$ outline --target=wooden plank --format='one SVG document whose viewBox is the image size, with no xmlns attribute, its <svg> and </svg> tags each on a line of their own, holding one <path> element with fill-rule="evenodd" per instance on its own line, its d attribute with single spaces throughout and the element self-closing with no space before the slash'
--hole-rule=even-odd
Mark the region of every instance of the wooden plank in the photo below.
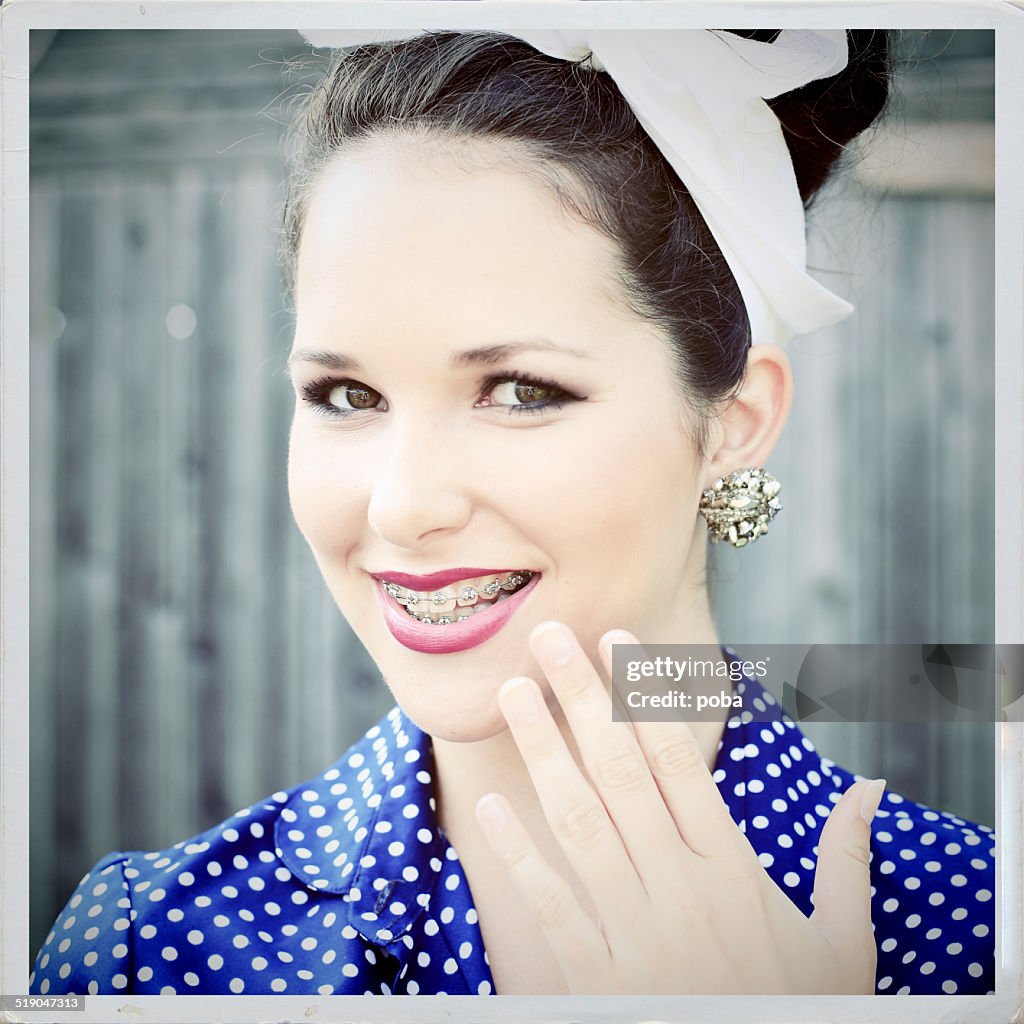
<svg viewBox="0 0 1024 1024">
<path fill-rule="evenodd" d="M 56 350 L 65 324 L 59 301 L 60 182 L 51 176 L 34 180 L 30 204 L 30 503 L 31 511 L 30 544 L 30 796 L 32 812 L 29 819 L 33 898 L 30 902 L 30 963 L 33 959 L 60 907 L 57 901 L 62 890 L 60 848 L 56 827 L 59 784 L 57 753 L 62 743 L 56 714 L 57 559 L 56 372 Z"/>
<path fill-rule="evenodd" d="M 91 596 L 88 584 L 88 518 L 91 464 L 89 425 L 93 415 L 93 390 L 89 387 L 96 313 L 95 246 L 95 210 L 87 197 L 65 177 L 60 211 L 60 281 L 59 304 L 68 323 L 56 346 L 54 390 L 56 461 L 59 500 L 56 509 L 56 557 L 55 561 L 56 615 L 54 700 L 58 740 L 56 754 L 58 863 L 62 890 L 66 895 L 85 871 L 92 853 L 88 845 L 88 829 L 80 810 L 91 801 L 83 768 L 98 724 L 90 719 L 88 666 L 93 643 L 85 610 Z"/>
<path fill-rule="evenodd" d="M 114 730 L 121 710 L 118 699 L 118 655 L 119 597 L 118 582 L 120 475 L 117 460 L 117 440 L 121 433 L 119 379 L 121 355 L 124 345 L 122 311 L 129 273 L 123 262 L 121 206 L 123 196 L 119 174 L 108 169 L 93 177 L 78 176 L 75 186 L 95 211 L 95 243 L 94 248 L 96 305 L 89 342 L 88 374 L 79 381 L 79 387 L 92 389 L 92 418 L 76 427 L 88 440 L 90 477 L 87 514 L 89 600 L 74 612 L 86 621 L 90 639 L 85 681 L 88 698 L 88 723 L 94 737 Z M 84 767 L 85 789 L 91 796 L 82 819 L 87 831 L 90 862 L 108 851 L 116 834 L 120 803 L 119 768 L 115 744 L 90 742 Z"/>
<path fill-rule="evenodd" d="M 864 136 L 864 141 L 854 147 L 855 156 L 851 164 L 854 177 L 867 190 L 889 194 L 914 195 L 960 195 L 990 197 L 994 195 L 995 128 L 993 124 L 981 122 L 937 122 L 899 123 Z"/>
</svg>

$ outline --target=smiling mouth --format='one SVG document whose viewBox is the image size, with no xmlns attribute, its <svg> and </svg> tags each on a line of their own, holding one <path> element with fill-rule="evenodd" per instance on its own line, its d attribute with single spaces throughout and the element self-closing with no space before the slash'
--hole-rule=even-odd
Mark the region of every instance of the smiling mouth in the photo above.
<svg viewBox="0 0 1024 1024">
<path fill-rule="evenodd" d="M 529 570 L 514 570 L 459 581 L 435 591 L 425 592 L 415 591 L 384 579 L 379 580 L 381 587 L 411 618 L 428 625 L 446 626 L 467 621 L 490 610 L 526 586 L 536 574 Z"/>
</svg>

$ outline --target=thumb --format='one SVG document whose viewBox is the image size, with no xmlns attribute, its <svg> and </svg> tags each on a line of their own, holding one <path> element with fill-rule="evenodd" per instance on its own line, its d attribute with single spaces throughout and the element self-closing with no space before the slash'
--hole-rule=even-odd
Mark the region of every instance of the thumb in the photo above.
<svg viewBox="0 0 1024 1024">
<path fill-rule="evenodd" d="M 860 780 L 850 787 L 833 809 L 825 823 L 818 844 L 818 859 L 814 884 L 814 911 L 811 919 L 834 948 L 876 954 L 871 927 L 870 856 L 871 822 L 880 803 L 886 783 L 884 779 Z"/>
</svg>

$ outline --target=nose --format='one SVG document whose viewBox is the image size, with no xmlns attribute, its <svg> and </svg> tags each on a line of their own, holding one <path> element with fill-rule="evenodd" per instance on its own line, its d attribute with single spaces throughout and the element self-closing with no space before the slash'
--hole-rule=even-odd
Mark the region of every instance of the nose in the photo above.
<svg viewBox="0 0 1024 1024">
<path fill-rule="evenodd" d="M 382 539 L 397 547 L 410 550 L 420 547 L 434 535 L 457 532 L 465 526 L 472 512 L 471 481 L 459 461 L 445 431 L 423 430 L 421 426 L 393 427 L 376 465 L 372 469 L 372 489 L 367 514 L 370 526 Z"/>
</svg>

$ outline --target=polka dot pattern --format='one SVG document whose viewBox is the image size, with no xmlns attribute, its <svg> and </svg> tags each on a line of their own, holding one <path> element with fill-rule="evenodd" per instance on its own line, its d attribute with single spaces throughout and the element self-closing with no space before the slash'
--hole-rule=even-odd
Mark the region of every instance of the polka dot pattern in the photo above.
<svg viewBox="0 0 1024 1024">
<path fill-rule="evenodd" d="M 109 853 L 83 878 L 39 951 L 29 991 L 40 994 L 491 994 L 494 987 L 470 890 L 456 852 L 437 826 L 429 740 L 397 707 L 323 775 L 244 810 L 199 836 L 158 852 Z M 895 994 L 985 993 L 994 988 L 994 841 L 991 831 L 886 793 L 872 831 L 873 917 L 878 948 L 877 991 Z M 809 915 L 818 837 L 831 806 L 856 778 L 822 757 L 756 682 L 747 680 L 736 687 L 758 711 L 728 721 L 712 775 L 733 816 L 776 884 Z"/>
</svg>

